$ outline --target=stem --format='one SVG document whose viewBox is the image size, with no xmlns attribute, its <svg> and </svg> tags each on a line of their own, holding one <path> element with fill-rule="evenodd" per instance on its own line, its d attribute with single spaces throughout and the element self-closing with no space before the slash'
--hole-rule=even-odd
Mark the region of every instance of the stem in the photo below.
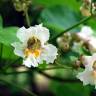
<svg viewBox="0 0 96 96">
<path fill-rule="evenodd" d="M 14 83 L 10 82 L 6 80 L 4 80 L 0 78 L 0 82 L 1 81 L 8 84 L 20 89 L 26 91 L 29 95 L 30 96 L 38 96 L 36 94 L 26 89 L 21 87 Z"/>
<path fill-rule="evenodd" d="M 93 7 L 92 9 L 92 0 L 91 1 L 90 11 L 91 15 L 93 14 L 92 11 Z"/>
<path fill-rule="evenodd" d="M 79 80 L 75 79 L 69 79 L 61 78 L 56 76 L 52 76 L 42 71 L 38 70 L 36 70 L 38 73 L 48 78 L 49 79 L 53 80 L 64 83 L 67 82 L 73 82 L 71 83 L 81 82 Z"/>
<path fill-rule="evenodd" d="M 21 58 L 19 58 L 17 59 L 10 64 L 11 63 L 7 64 L 6 65 L 6 66 L 2 69 L 6 71 L 9 66 L 17 63 Z"/>
<path fill-rule="evenodd" d="M 51 42 L 58 37 L 64 34 L 64 33 L 69 31 L 73 29 L 83 23 L 92 18 L 92 16 L 90 16 L 80 21 L 79 23 L 75 24 L 69 28 L 60 33 L 56 36 L 49 40 L 49 42 Z"/>
<path fill-rule="evenodd" d="M 31 23 L 30 25 L 30 21 L 28 13 L 28 9 L 26 9 L 24 13 L 25 13 L 26 22 L 28 27 L 30 27 Z"/>
<path fill-rule="evenodd" d="M 79 80 L 75 79 L 67 79 L 55 76 L 52 76 L 44 72 L 42 72 L 46 70 L 51 70 L 52 68 L 49 68 L 43 70 L 43 71 L 40 69 L 36 68 L 34 68 L 34 71 L 35 71 L 44 76 L 48 78 L 48 79 L 55 80 L 56 81 L 65 83 L 66 82 L 74 82 L 72 83 L 81 82 Z M 28 73 L 33 71 L 33 70 L 28 70 L 28 71 L 14 72 L 8 72 L 1 74 L 4 75 L 11 75 L 24 73 Z M 52 69 L 55 69 L 55 66 L 54 68 Z M 58 68 L 59 70 L 59 67 Z M 63 68 L 64 70 L 64 67 Z M 61 69 L 62 69 L 62 68 L 61 67 Z"/>
<path fill-rule="evenodd" d="M 40 70 L 45 71 L 49 70 L 62 69 L 72 69 L 70 67 L 58 66 L 55 67 L 45 68 L 38 69 L 40 68 L 36 69 L 35 67 L 35 70 Z M 28 71 L 23 71 L 19 72 L 21 71 L 9 72 L 3 72 L 5 73 L 1 72 L 0 74 L 7 75 L 13 75 L 11 74 L 15 75 L 13 74 L 19 74 L 33 72 L 30 70 L 26 70 Z"/>
<path fill-rule="evenodd" d="M 2 59 L 2 54 L 3 48 L 3 44 L 1 44 L 0 48 L 1 46 L 0 51 L 0 63 Z"/>
</svg>

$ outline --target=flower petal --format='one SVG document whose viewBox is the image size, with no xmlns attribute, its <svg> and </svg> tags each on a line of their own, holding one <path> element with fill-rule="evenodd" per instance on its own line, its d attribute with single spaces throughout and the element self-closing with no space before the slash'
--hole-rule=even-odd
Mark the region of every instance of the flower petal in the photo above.
<svg viewBox="0 0 96 96">
<path fill-rule="evenodd" d="M 38 65 L 38 64 L 34 56 L 32 55 L 29 56 L 29 57 L 24 60 L 23 59 L 23 64 L 28 67 L 32 67 L 30 66 L 37 67 Z"/>
<path fill-rule="evenodd" d="M 43 52 L 42 52 L 40 57 L 37 59 L 39 63 L 43 63 L 43 61 L 46 61 L 47 65 L 49 63 L 53 63 L 56 58 L 57 54 L 57 49 L 54 45 L 50 44 L 46 44 L 48 45 L 45 45 Z"/>
<path fill-rule="evenodd" d="M 83 85 L 85 85 L 89 84 L 94 85 L 94 77 L 92 75 L 92 71 L 86 70 L 85 68 L 85 71 L 78 74 L 77 77 L 79 79 L 83 82 Z"/>
<path fill-rule="evenodd" d="M 24 52 L 23 51 L 25 47 L 24 45 L 18 42 L 15 42 L 11 44 L 15 49 L 14 48 L 14 53 L 19 56 L 22 57 L 24 57 Z"/>
<path fill-rule="evenodd" d="M 37 32 L 37 36 L 40 40 L 41 42 L 46 43 L 49 39 L 50 33 L 49 35 L 49 30 L 45 27 L 41 26 L 43 25 L 41 24 L 35 26 Z"/>
<path fill-rule="evenodd" d="M 81 32 L 77 33 L 77 34 L 79 37 L 80 38 L 85 41 L 88 41 L 92 34 L 93 34 L 93 30 L 89 27 L 88 26 L 84 26 L 83 28 L 82 26 Z"/>
<path fill-rule="evenodd" d="M 27 29 L 24 27 L 22 27 L 18 30 L 17 35 L 17 36 L 21 42 L 27 42 L 29 38 L 33 37 L 36 33 L 35 28 L 36 27 L 31 27 Z"/>
<path fill-rule="evenodd" d="M 96 52 L 96 38 L 95 37 L 91 37 L 88 43 L 89 47 L 88 45 L 90 51 L 93 53 L 94 52 Z"/>
</svg>

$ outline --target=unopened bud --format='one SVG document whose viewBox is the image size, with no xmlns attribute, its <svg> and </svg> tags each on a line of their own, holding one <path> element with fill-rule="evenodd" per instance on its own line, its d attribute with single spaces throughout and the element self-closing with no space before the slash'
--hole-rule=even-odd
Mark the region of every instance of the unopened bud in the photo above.
<svg viewBox="0 0 96 96">
<path fill-rule="evenodd" d="M 70 47 L 70 44 L 72 40 L 71 34 L 68 32 L 66 33 L 64 33 L 61 37 L 57 38 L 57 43 L 59 47 L 60 49 L 61 47 L 61 50 L 65 52 L 69 51 Z"/>
</svg>

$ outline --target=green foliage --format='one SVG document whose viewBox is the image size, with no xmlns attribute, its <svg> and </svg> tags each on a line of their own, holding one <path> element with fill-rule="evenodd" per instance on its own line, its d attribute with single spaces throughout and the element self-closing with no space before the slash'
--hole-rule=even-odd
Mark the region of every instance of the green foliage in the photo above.
<svg viewBox="0 0 96 96">
<path fill-rule="evenodd" d="M 79 9 L 80 3 L 75 0 L 70 0 L 70 2 L 67 0 L 54 0 L 56 1 L 52 0 L 51 1 L 49 0 L 34 0 L 33 4 L 34 2 L 36 5 L 40 5 L 45 7 L 49 7 L 57 5 L 67 5 L 67 6 L 72 8 L 73 9 L 78 11 Z M 66 9 L 67 11 L 67 8 Z"/>
<path fill-rule="evenodd" d="M 87 87 L 82 86 L 82 84 L 80 83 L 71 83 L 73 82 L 69 83 L 64 83 L 52 82 L 50 85 L 50 89 L 54 92 L 55 96 L 89 96 L 89 88 Z"/>
<path fill-rule="evenodd" d="M 30 20 L 32 24 L 30 25 L 34 25 L 38 23 L 43 23 L 44 25 L 45 26 L 49 28 L 51 34 L 51 38 L 53 38 L 68 28 L 69 28 L 73 25 L 79 23 L 79 22 L 81 19 L 81 15 L 79 9 L 80 8 L 79 0 L 42 0 L 32 0 L 32 4 L 34 5 L 29 8 L 29 12 L 30 18 L 33 20 Z M 6 67 L 8 63 L 8 65 L 10 68 L 6 71 L 10 71 L 14 72 L 19 70 L 20 71 L 24 70 L 23 68 L 11 67 L 11 62 L 17 58 L 14 54 L 11 45 L 11 43 L 18 41 L 17 36 L 16 38 L 16 33 L 18 29 L 19 28 L 13 25 L 21 26 L 28 25 L 23 22 L 26 21 L 22 13 L 16 12 L 16 11 L 12 4 L 11 0 L 1 0 L 0 3 L 0 11 L 2 14 L 4 21 L 6 21 L 7 22 L 3 22 L 1 15 L 0 18 L 0 44 L 1 42 L 0 48 L 3 48 L 0 51 L 2 59 L 4 59 L 4 64 L 6 64 L 4 67 Z M 55 75 L 56 76 L 70 80 L 71 79 L 76 79 L 76 77 L 74 77 L 74 73 L 71 67 L 72 67 L 75 62 L 80 56 L 80 55 L 85 54 L 88 52 L 84 53 L 83 47 L 77 46 L 76 49 L 72 48 L 67 52 L 61 52 L 62 54 L 58 58 L 57 62 L 62 66 L 62 64 L 66 68 L 68 67 L 68 69 L 59 69 L 55 69 L 54 73 Z M 80 84 L 80 82 L 71 82 L 64 82 L 64 83 L 52 81 L 51 82 L 48 89 L 49 90 L 56 96 L 89 96 L 90 92 L 90 91 L 89 87 L 85 87 L 81 86 L 84 84 Z M 14 74 L 9 76 L 9 74 L 7 77 L 1 76 L 4 80 L 9 81 L 14 83 L 13 85 L 16 83 L 19 86 L 23 88 L 29 88 L 33 85 L 31 84 L 35 85 L 34 82 L 34 77 L 32 72 L 32 74 L 28 72 L 29 73 L 19 74 Z M 95 20 L 90 20 L 85 23 L 84 21 L 84 24 L 91 26 L 95 31 L 96 29 L 96 27 Z M 16 88 L 12 88 L 15 86 L 9 86 L 8 88 L 10 89 L 11 87 L 12 93 L 22 91 Z M 38 67 L 42 69 L 47 67 L 47 63 L 46 65 L 44 61 L 44 64 L 40 64 Z M 80 27 L 76 27 L 72 30 L 69 31 L 71 32 L 77 32 L 79 28 Z M 3 4 L 7 6 L 3 8 Z M 43 9 L 42 12 L 40 8 L 41 8 L 42 7 Z M 8 19 L 9 17 L 11 18 L 12 16 L 12 19 Z M 4 23 L 8 23 L 9 24 L 2 24 Z M 12 96 L 14 95 L 15 96 L 17 94 L 13 94 Z M 5 25 L 6 27 L 2 26 Z M 6 4 L 3 3 L 7 2 L 6 3 Z M 3 11 L 6 10 L 6 12 Z M 41 7 L 39 8 L 40 5 Z M 33 72 L 35 71 L 30 71 Z M 10 4 L 10 8 L 9 6 Z M 20 15 L 20 19 L 19 17 Z"/>
<path fill-rule="evenodd" d="M 53 7 L 44 9 L 41 14 L 41 16 L 39 20 L 42 24 L 42 21 L 44 25 L 51 29 L 51 35 L 52 33 L 51 37 L 54 37 L 59 33 L 70 27 L 78 22 L 79 22 L 80 18 L 78 14 L 79 13 L 74 12 L 73 10 L 68 7 L 64 6 L 55 6 Z M 73 31 L 77 31 L 75 30 L 77 29 L 73 30 Z"/>
<path fill-rule="evenodd" d="M 4 28 L 3 25 L 3 21 L 1 15 L 0 17 L 0 44 L 1 42 L 0 49 L 2 46 L 2 51 L 1 49 L 0 53 L 2 53 L 2 59 L 7 60 L 7 61 L 10 60 L 17 58 L 16 57 L 13 52 L 12 48 L 11 47 L 11 43 L 12 43 L 18 40 L 16 37 L 16 33 L 18 29 L 18 27 L 10 27 Z"/>
<path fill-rule="evenodd" d="M 10 46 L 11 44 L 12 43 L 16 41 L 17 41 L 16 34 L 18 27 L 9 27 L 5 28 L 2 28 L 0 31 L 0 42 L 5 45 Z"/>
<path fill-rule="evenodd" d="M 0 43 L 4 44 L 5 45 L 10 46 L 11 44 L 12 43 L 16 41 L 17 41 L 16 34 L 16 33 L 18 29 L 18 27 L 11 27 L 3 28 L 3 21 L 1 15 L 0 18 Z"/>
</svg>

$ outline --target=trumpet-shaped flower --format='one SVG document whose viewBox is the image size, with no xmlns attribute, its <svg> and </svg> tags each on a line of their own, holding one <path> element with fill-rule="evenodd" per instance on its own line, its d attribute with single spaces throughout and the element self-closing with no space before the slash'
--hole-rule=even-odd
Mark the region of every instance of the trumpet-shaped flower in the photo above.
<svg viewBox="0 0 96 96">
<path fill-rule="evenodd" d="M 93 30 L 89 27 L 87 26 L 83 26 L 80 32 L 77 33 L 77 35 L 80 39 L 84 41 L 88 41 L 92 35 L 93 34 Z"/>
<path fill-rule="evenodd" d="M 81 40 L 86 43 L 87 43 L 89 49 L 92 53 L 95 52 L 96 52 L 96 37 L 94 36 L 93 35 L 94 31 L 89 27 L 87 26 L 83 26 L 85 27 L 82 27 L 81 31 L 77 33 L 77 35 L 80 39 Z"/>
<path fill-rule="evenodd" d="M 57 54 L 57 49 L 54 45 L 50 44 L 47 43 L 47 42 L 49 39 L 49 30 L 46 28 L 42 26 L 42 24 L 34 26 L 33 26 L 27 29 L 24 27 L 20 28 L 17 33 L 17 37 L 19 38 L 20 42 L 16 42 L 12 43 L 12 45 L 15 49 L 14 48 L 14 53 L 19 56 L 23 58 L 23 64 L 28 67 L 32 67 L 30 66 L 36 67 L 39 65 L 37 64 L 42 64 L 44 60 L 45 62 L 46 60 L 47 65 L 49 63 L 53 63 L 56 58 Z"/>
<path fill-rule="evenodd" d="M 96 53 L 91 56 L 83 56 L 82 63 L 84 64 L 85 68 L 86 69 L 82 72 L 78 73 L 77 78 L 81 80 L 83 83 L 83 85 L 92 84 L 90 85 L 95 85 L 95 89 L 96 87 Z"/>
</svg>

